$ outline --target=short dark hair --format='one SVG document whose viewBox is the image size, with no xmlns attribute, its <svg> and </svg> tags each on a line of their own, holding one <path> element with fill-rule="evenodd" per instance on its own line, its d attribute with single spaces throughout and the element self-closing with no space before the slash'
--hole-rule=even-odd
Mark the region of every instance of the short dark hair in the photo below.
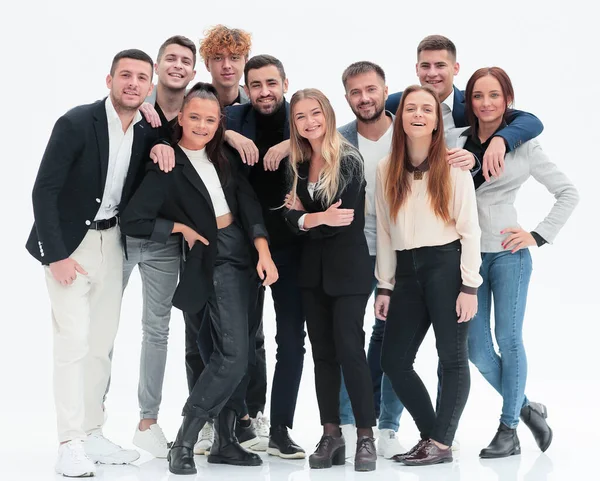
<svg viewBox="0 0 600 481">
<path fill-rule="evenodd" d="M 152 79 L 153 68 L 154 66 L 152 58 L 147 54 L 141 50 L 137 49 L 128 49 L 120 52 L 115 55 L 113 59 L 110 71 L 110 75 L 114 76 L 115 71 L 117 65 L 120 60 L 125 58 L 144 61 L 150 64 L 151 68 L 151 77 Z"/>
<path fill-rule="evenodd" d="M 176 35 L 169 38 L 163 42 L 159 49 L 157 59 L 157 64 L 161 59 L 167 46 L 175 44 L 187 48 L 192 52 L 193 61 L 193 65 L 195 68 L 196 60 L 196 47 L 193 41 L 186 37 L 181 35 Z"/>
<path fill-rule="evenodd" d="M 374 72 L 385 82 L 385 74 L 382 68 L 378 65 L 372 62 L 368 61 L 359 61 L 352 64 L 345 69 L 342 75 L 342 81 L 345 88 L 347 83 L 348 79 L 354 77 L 358 75 L 367 73 Z"/>
<path fill-rule="evenodd" d="M 445 50 L 449 52 L 452 56 L 455 62 L 456 60 L 456 49 L 455 45 L 451 40 L 444 36 L 440 35 L 431 35 L 424 38 L 419 44 L 417 48 L 417 58 L 422 51 Z"/>
<path fill-rule="evenodd" d="M 286 78 L 286 74 L 282 62 L 276 58 L 270 55 L 256 55 L 249 59 L 245 65 L 244 72 L 244 77 L 245 85 L 248 86 L 248 72 L 253 69 L 259 69 L 271 65 L 275 66 L 278 70 L 283 82 Z"/>
</svg>

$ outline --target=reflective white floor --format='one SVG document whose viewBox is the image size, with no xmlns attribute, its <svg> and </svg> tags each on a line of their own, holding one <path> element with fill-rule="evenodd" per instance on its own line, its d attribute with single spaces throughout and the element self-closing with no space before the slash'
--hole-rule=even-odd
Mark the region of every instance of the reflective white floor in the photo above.
<svg viewBox="0 0 600 481">
<path fill-rule="evenodd" d="M 346 466 L 323 470 L 309 470 L 307 461 L 286 461 L 263 454 L 264 466 L 251 468 L 208 465 L 204 457 L 197 457 L 198 480 L 285 481 L 397 480 L 404 481 L 598 481 L 595 445 L 600 429 L 596 406 L 599 391 L 597 348 L 598 330 L 596 306 L 564 302 L 559 294 L 551 296 L 548 286 L 532 283 L 525 327 L 528 367 L 527 395 L 531 400 L 545 403 L 549 410 L 549 421 L 554 431 L 554 441 L 546 454 L 541 454 L 526 426 L 519 426 L 522 455 L 506 459 L 479 461 L 478 452 L 489 443 L 497 428 L 502 400 L 471 366 L 471 392 L 456 435 L 462 447 L 453 464 L 433 467 L 408 467 L 380 458 L 375 473 L 354 473 L 350 458 Z M 2 391 L 0 395 L 0 481 L 38 480 L 43 481 L 63 479 L 53 473 L 57 446 L 52 384 L 52 348 L 48 301 L 41 274 L 32 268 L 30 275 L 35 281 L 35 302 L 28 306 L 26 319 L 14 312 L 9 328 L 12 338 L 24 341 L 6 342 L 0 352 L 2 371 Z M 108 416 L 104 431 L 107 438 L 130 449 L 138 414 L 137 385 L 139 370 L 141 301 L 139 276 L 134 275 L 125 293 L 120 327 L 114 351 L 111 387 L 106 403 Z M 174 439 L 181 420 L 180 415 L 187 392 L 184 365 L 184 330 L 181 312 L 174 310 L 171 322 L 168 359 L 159 421 L 168 439 Z M 313 362 L 307 338 L 307 352 L 292 436 L 310 454 L 321 436 L 314 385 Z M 166 460 L 157 460 L 142 452 L 142 457 L 133 466 L 100 466 L 96 479 L 110 481 L 160 481 L 192 478 L 169 475 Z M 429 333 L 418 354 L 415 367 L 431 393 L 435 395 L 437 359 L 433 336 Z M 273 307 L 269 298 L 264 315 L 268 375 L 271 379 L 275 358 L 275 328 Z M 409 413 L 403 413 L 398 437 L 405 448 L 411 448 L 419 436 Z M 370 305 L 365 320 L 365 331 L 370 334 L 372 318 Z M 563 320 L 576 321 L 577 328 L 564 329 Z M 544 280 L 544 273 L 537 271 L 537 278 Z"/>
<path fill-rule="evenodd" d="M 198 476 L 176 476 L 169 473 L 166 461 L 144 456 L 133 466 L 99 466 L 96 479 L 111 481 L 173 481 L 179 479 L 195 479 L 211 481 L 236 480 L 253 481 L 330 481 L 376 480 L 429 481 L 504 481 L 589 480 L 598 479 L 592 461 L 582 462 L 577 460 L 578 446 L 581 450 L 581 440 L 562 444 L 558 439 L 546 454 L 539 454 L 529 442 L 522 443 L 526 445 L 522 455 L 500 460 L 478 460 L 476 449 L 463 445 L 453 464 L 429 467 L 411 468 L 380 458 L 376 472 L 369 473 L 355 473 L 349 459 L 345 467 L 336 467 L 325 470 L 309 470 L 307 461 L 297 460 L 284 460 L 263 455 L 264 465 L 260 467 L 232 467 L 207 464 L 205 457 L 196 456 Z M 13 481 L 28 480 L 55 480 L 66 479 L 53 473 L 54 454 L 52 449 L 26 453 L 20 449 L 8 454 L 8 465 L 5 461 L 0 468 L 0 479 Z"/>
<path fill-rule="evenodd" d="M 141 458 L 132 466 L 99 466 L 96 479 L 110 481 L 173 481 L 179 479 L 265 481 L 334 481 L 375 480 L 428 481 L 567 481 L 598 480 L 593 452 L 584 447 L 592 445 L 598 433 L 598 419 L 593 414 L 594 403 L 590 402 L 600 386 L 594 382 L 564 382 L 553 397 L 549 420 L 554 431 L 554 441 L 547 453 L 541 454 L 526 427 L 518 428 L 523 452 L 520 456 L 495 460 L 480 460 L 477 453 L 492 438 L 496 426 L 492 419 L 479 419 L 480 406 L 488 403 L 486 396 L 471 396 L 459 430 L 460 449 L 453 464 L 429 467 L 407 467 L 379 457 L 377 471 L 370 473 L 354 473 L 351 457 L 347 461 L 346 466 L 322 470 L 309 470 L 307 460 L 284 460 L 263 454 L 263 467 L 234 467 L 208 464 L 204 456 L 196 456 L 198 471 L 196 478 L 171 475 L 168 471 L 167 461 L 155 459 L 143 452 Z M 55 480 L 65 479 L 53 473 L 55 449 L 53 419 L 41 423 L 37 438 L 15 429 L 22 420 L 13 417 L 12 432 L 17 434 L 10 439 L 3 434 L 0 469 L 0 480 L 14 481 L 29 480 Z M 318 417 L 306 415 L 305 406 L 299 405 L 299 414 L 305 421 L 293 431 L 293 438 L 310 452 L 319 437 Z M 131 422 L 127 422 L 122 411 L 109 417 L 105 430 L 106 436 L 126 447 L 131 447 Z M 409 446 L 416 440 L 417 432 L 410 416 L 403 416 L 399 439 L 404 447 Z M 162 420 L 169 438 L 176 432 L 178 418 L 174 417 Z M 579 399 L 576 411 L 569 408 L 573 398 Z"/>
</svg>

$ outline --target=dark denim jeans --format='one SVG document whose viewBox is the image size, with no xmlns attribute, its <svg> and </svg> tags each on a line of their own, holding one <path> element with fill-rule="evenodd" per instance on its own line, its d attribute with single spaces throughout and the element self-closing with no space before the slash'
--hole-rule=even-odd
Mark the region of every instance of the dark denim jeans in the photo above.
<svg viewBox="0 0 600 481">
<path fill-rule="evenodd" d="M 468 396 L 470 385 L 467 345 L 469 322 L 457 323 L 456 302 L 462 282 L 460 268 L 461 247 L 459 240 L 446 245 L 397 251 L 397 263 L 394 288 L 387 317 L 382 350 L 382 367 L 390 379 L 396 393 L 415 421 L 423 439 L 431 438 L 445 445 L 451 445 Z M 413 367 L 417 352 L 430 326 L 434 329 L 437 350 L 442 370 L 439 408 L 436 413 L 426 389 Z"/>
<path fill-rule="evenodd" d="M 503 397 L 503 403 L 500 421 L 510 428 L 517 428 L 521 408 L 529 403 L 524 394 L 527 374 L 527 362 L 522 335 L 528 288 L 532 270 L 532 261 L 529 249 L 522 249 L 513 254 L 509 251 L 482 254 L 481 274 L 484 282 L 478 291 L 478 312 L 471 322 L 469 337 L 469 357 L 484 377 Z M 495 352 L 490 323 L 492 299 L 494 307 L 494 335 L 501 355 Z"/>
</svg>

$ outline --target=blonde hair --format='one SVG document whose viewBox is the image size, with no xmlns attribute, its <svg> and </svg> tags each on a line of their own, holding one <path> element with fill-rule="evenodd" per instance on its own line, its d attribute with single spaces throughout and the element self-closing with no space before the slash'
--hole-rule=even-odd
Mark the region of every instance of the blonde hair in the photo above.
<svg viewBox="0 0 600 481">
<path fill-rule="evenodd" d="M 317 89 L 310 88 L 297 91 L 292 97 L 290 103 L 290 141 L 291 149 L 289 162 L 292 173 L 292 194 L 295 201 L 298 181 L 298 164 L 311 161 L 312 149 L 309 141 L 300 135 L 295 125 L 293 114 L 295 105 L 300 101 L 306 99 L 313 99 L 317 101 L 322 109 L 325 120 L 325 132 L 322 146 L 321 155 L 326 163 L 319 174 L 319 178 L 315 190 L 315 199 L 319 199 L 326 208 L 334 203 L 336 195 L 344 190 L 353 178 L 358 176 L 360 180 L 364 179 L 364 165 L 363 160 L 358 151 L 342 137 L 337 130 L 335 114 L 329 101 L 325 95 Z"/>
</svg>

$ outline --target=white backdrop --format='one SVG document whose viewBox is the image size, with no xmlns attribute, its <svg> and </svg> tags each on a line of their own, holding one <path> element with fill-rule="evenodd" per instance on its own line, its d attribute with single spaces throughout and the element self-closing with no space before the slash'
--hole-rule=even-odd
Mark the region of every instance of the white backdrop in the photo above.
<svg viewBox="0 0 600 481">
<path fill-rule="evenodd" d="M 33 220 L 30 193 L 42 154 L 55 120 L 69 108 L 106 96 L 105 78 L 115 52 L 128 48 L 140 48 L 155 58 L 159 45 L 170 35 L 183 34 L 197 42 L 206 28 L 221 22 L 253 33 L 252 54 L 269 53 L 283 60 L 289 80 L 288 100 L 297 88 L 318 87 L 329 97 L 337 113 L 339 126 L 353 118 L 343 96 L 341 73 L 349 63 L 368 58 L 385 69 L 391 94 L 415 82 L 416 45 L 424 36 L 435 33 L 446 35 L 456 43 L 461 70 L 454 83 L 462 89 L 472 72 L 479 67 L 497 65 L 505 69 L 514 80 L 516 107 L 536 114 L 546 126 L 539 140 L 552 159 L 569 175 L 580 191 L 582 201 L 554 245 L 533 251 L 534 269 L 525 324 L 526 346 L 530 363 L 528 393 L 531 399 L 544 401 L 567 422 L 573 415 L 573 404 L 588 398 L 599 388 L 598 361 L 599 313 L 598 209 L 600 201 L 597 179 L 599 118 L 597 42 L 592 41 L 598 25 L 583 1 L 456 2 L 312 1 L 255 2 L 241 1 L 205 2 L 201 1 L 89 2 L 60 0 L 12 3 L 13 14 L 3 14 L 0 32 L 4 54 L 1 65 L 3 172 L 1 177 L 2 225 L 2 341 L 0 351 L 0 457 L 34 448 L 55 453 L 55 426 L 51 388 L 51 327 L 49 305 L 41 267 L 23 248 Z M 137 418 L 137 379 L 139 358 L 141 297 L 139 277 L 135 274 L 126 292 L 115 353 L 107 432 L 124 444 L 129 444 Z M 186 391 L 183 361 L 183 323 L 180 311 L 174 310 L 161 422 L 169 438 L 174 437 Z M 487 443 L 496 426 L 500 400 L 473 369 L 473 386 L 463 423 L 483 426 L 479 444 Z M 318 415 L 313 385 L 312 358 L 307 354 L 297 420 L 305 431 L 295 436 L 309 449 L 318 438 Z M 518 203 L 521 225 L 531 230 L 547 213 L 554 199 L 532 179 L 521 192 Z M 435 389 L 435 356 L 431 337 L 418 357 L 418 367 L 431 389 Z M 270 298 L 265 315 L 269 377 L 274 363 L 274 319 Z M 202 63 L 198 64 L 196 80 L 211 80 Z M 372 318 L 370 305 L 364 326 L 369 334 Z M 469 436 L 464 425 L 458 433 L 463 439 Z"/>
</svg>

